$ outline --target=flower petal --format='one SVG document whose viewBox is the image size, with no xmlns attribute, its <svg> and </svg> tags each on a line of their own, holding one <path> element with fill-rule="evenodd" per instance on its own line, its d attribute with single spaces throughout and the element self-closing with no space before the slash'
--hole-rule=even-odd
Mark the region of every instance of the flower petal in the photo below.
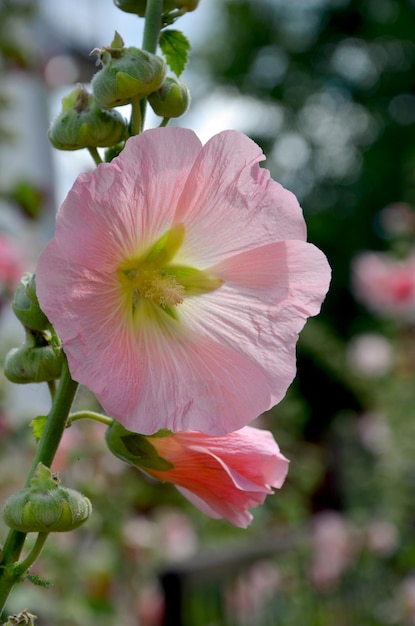
<svg viewBox="0 0 415 626">
<path fill-rule="evenodd" d="M 246 527 L 252 518 L 248 508 L 262 504 L 267 494 L 273 493 L 269 485 L 281 487 L 286 477 L 289 463 L 280 452 L 278 446 L 269 431 L 247 427 L 222 437 L 208 436 L 203 433 L 191 432 L 179 432 L 173 435 L 159 438 L 152 438 L 151 442 L 161 457 L 167 459 L 174 467 L 165 471 L 150 471 L 155 477 L 175 484 L 181 493 L 206 514 L 216 518 L 224 517 L 237 526 Z"/>
<path fill-rule="evenodd" d="M 204 295 L 203 299 L 189 298 L 181 306 L 182 321 L 199 336 L 206 336 L 220 344 L 225 345 L 255 362 L 268 381 L 271 406 L 283 398 L 296 370 L 295 351 L 298 335 L 308 316 L 317 314 L 330 280 L 330 269 L 324 255 L 313 245 L 300 241 L 287 241 L 273 244 L 235 255 L 216 265 L 210 270 L 225 281 L 219 290 Z"/>
<path fill-rule="evenodd" d="M 192 259 L 203 269 L 220 261 L 233 254 L 279 240 L 292 239 L 304 240 L 306 233 L 302 212 L 294 195 L 270 178 L 269 171 L 259 167 L 258 162 L 265 158 L 258 145 L 244 135 L 234 131 L 225 131 L 213 137 L 203 148 L 196 160 L 178 204 L 175 221 L 186 224 L 187 236 L 182 250 L 183 260 Z"/>
<path fill-rule="evenodd" d="M 201 149 L 201 143 L 192 131 L 172 127 L 168 129 L 156 129 L 144 132 L 140 137 L 140 141 L 129 140 L 120 156 L 109 164 L 105 163 L 93 171 L 79 175 L 57 215 L 56 238 L 63 252 L 80 264 L 104 271 L 113 271 L 122 258 L 142 252 L 171 227 L 176 205 L 194 161 Z"/>
<path fill-rule="evenodd" d="M 265 377 L 256 365 L 237 352 L 206 337 L 200 337 L 172 323 L 167 327 L 139 332 L 137 350 L 143 360 L 137 369 L 137 380 L 141 380 L 140 396 L 136 398 L 136 405 L 127 412 L 116 406 L 107 392 L 102 401 L 115 417 L 120 417 L 126 427 L 147 434 L 153 433 L 160 428 L 168 428 L 173 431 L 186 430 L 201 430 L 206 433 L 223 434 L 240 428 L 253 419 L 269 405 L 270 395 Z"/>
</svg>

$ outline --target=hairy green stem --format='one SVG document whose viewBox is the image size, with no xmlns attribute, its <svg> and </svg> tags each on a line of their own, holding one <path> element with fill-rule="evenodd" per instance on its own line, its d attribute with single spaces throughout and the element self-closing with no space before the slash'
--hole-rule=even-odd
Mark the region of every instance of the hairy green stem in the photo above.
<svg viewBox="0 0 415 626">
<path fill-rule="evenodd" d="M 60 382 L 44 427 L 26 483 L 26 487 L 28 487 L 39 463 L 42 462 L 45 466 L 50 467 L 53 461 L 65 428 L 66 422 L 77 390 L 78 384 L 71 377 L 66 360 L 62 370 Z M 3 609 L 12 588 L 17 581 L 13 566 L 19 558 L 26 538 L 26 533 L 10 529 L 4 547 L 0 570 L 0 614 Z"/>
</svg>

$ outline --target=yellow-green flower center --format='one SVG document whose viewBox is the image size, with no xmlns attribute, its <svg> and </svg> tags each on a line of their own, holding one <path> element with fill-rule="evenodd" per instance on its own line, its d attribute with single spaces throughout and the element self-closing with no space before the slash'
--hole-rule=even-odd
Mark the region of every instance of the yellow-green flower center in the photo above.
<svg viewBox="0 0 415 626">
<path fill-rule="evenodd" d="M 117 274 L 126 307 L 134 318 L 139 310 L 146 302 L 155 305 L 160 308 L 172 317 L 176 318 L 174 308 L 182 302 L 186 296 L 203 294 L 218 288 L 223 284 L 222 280 L 205 270 L 199 270 L 188 266 L 173 264 L 173 259 L 184 241 L 185 229 L 180 223 L 168 231 L 143 254 L 128 258 L 119 266 Z"/>
</svg>

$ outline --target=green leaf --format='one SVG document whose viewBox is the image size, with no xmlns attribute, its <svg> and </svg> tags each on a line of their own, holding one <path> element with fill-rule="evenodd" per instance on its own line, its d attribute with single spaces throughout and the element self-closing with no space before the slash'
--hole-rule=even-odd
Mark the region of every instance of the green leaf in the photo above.
<svg viewBox="0 0 415 626">
<path fill-rule="evenodd" d="M 167 63 L 178 78 L 184 70 L 188 60 L 188 54 L 191 46 L 189 41 L 181 31 L 170 29 L 162 31 L 159 44 Z"/>
<path fill-rule="evenodd" d="M 47 419 L 47 416 L 42 415 L 35 417 L 30 423 L 31 428 L 32 426 L 32 430 L 34 437 L 38 442 L 41 436 Z"/>
</svg>

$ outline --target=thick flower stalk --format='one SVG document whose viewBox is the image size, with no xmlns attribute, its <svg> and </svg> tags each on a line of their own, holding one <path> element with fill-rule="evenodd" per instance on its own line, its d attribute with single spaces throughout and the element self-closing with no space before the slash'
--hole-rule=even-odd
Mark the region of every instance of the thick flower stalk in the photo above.
<svg viewBox="0 0 415 626">
<path fill-rule="evenodd" d="M 302 212 L 294 196 L 270 178 L 269 172 L 257 165 L 264 157 L 259 147 L 245 135 L 232 131 L 220 132 L 203 147 L 193 131 L 177 128 L 159 128 L 129 139 L 120 157 L 78 177 L 58 213 L 55 236 L 42 253 L 37 270 L 37 288 L 40 304 L 61 338 L 73 378 L 93 390 L 105 411 L 134 432 L 151 434 L 164 427 L 172 431 L 195 430 L 218 435 L 237 430 L 282 399 L 296 372 L 295 345 L 307 317 L 318 313 L 329 284 L 330 270 L 325 256 L 306 240 L 306 229 Z"/>
<path fill-rule="evenodd" d="M 244 528 L 252 521 L 252 514 L 247 510 L 263 503 L 267 495 L 273 493 L 272 487 L 281 488 L 288 472 L 289 461 L 281 454 L 278 446 L 270 432 L 248 426 L 221 437 L 211 436 L 198 432 L 186 432 L 170 433 L 163 431 L 153 436 L 146 437 L 128 431 L 116 422 L 108 429 L 106 439 L 111 451 L 125 461 L 138 467 L 159 480 L 174 484 L 185 497 L 209 517 L 226 519 L 235 525 Z"/>
</svg>

